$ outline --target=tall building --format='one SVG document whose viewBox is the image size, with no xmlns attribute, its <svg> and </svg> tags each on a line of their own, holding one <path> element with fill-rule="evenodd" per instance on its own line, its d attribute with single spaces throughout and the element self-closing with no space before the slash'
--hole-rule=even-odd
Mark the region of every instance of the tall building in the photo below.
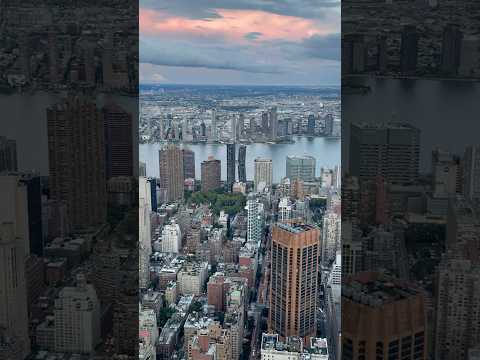
<svg viewBox="0 0 480 360">
<path fill-rule="evenodd" d="M 231 191 L 233 183 L 236 181 L 236 162 L 235 158 L 236 154 L 235 153 L 236 147 L 235 143 L 230 143 L 228 144 L 227 145 L 227 187 L 228 191 Z"/>
<path fill-rule="evenodd" d="M 23 241 L 18 236 L 15 230 L 15 226 L 13 222 L 4 222 L 2 217 L 0 224 L 0 271 L 2 275 L 0 278 L 0 328 L 6 331 L 8 335 L 16 339 L 17 342 L 16 346 L 21 356 L 17 359 L 25 359 L 30 351 L 30 347 L 27 300 L 27 291 L 25 277 L 25 253 Z"/>
<path fill-rule="evenodd" d="M 316 168 L 316 159 L 312 156 L 303 155 L 305 156 L 287 156 L 286 161 L 286 176 L 291 180 L 295 180 L 297 179 L 302 180 L 305 182 L 310 182 L 315 180 Z"/>
<path fill-rule="evenodd" d="M 213 158 L 212 156 L 209 156 L 208 160 L 202 162 L 201 167 L 201 188 L 202 192 L 206 192 L 217 189 L 221 187 L 221 161 Z"/>
<path fill-rule="evenodd" d="M 463 193 L 466 198 L 471 200 L 480 198 L 480 146 L 468 146 L 465 151 L 463 159 Z"/>
<path fill-rule="evenodd" d="M 184 174 L 183 155 L 182 150 L 172 143 L 159 150 L 159 170 L 160 174 L 159 181 L 161 195 L 166 202 L 173 202 L 184 199 Z"/>
<path fill-rule="evenodd" d="M 184 178 L 187 179 L 192 178 L 190 179 L 195 179 L 195 153 L 191 150 L 187 149 L 183 149 L 182 151 L 183 155 L 183 166 Z"/>
<path fill-rule="evenodd" d="M 271 140 L 275 141 L 277 139 L 278 131 L 278 124 L 277 107 L 272 107 L 269 111 L 268 113 L 270 129 L 271 132 L 270 137 L 271 135 Z"/>
<path fill-rule="evenodd" d="M 134 176 L 133 151 L 133 137 L 134 135 L 132 121 L 132 116 L 116 104 L 107 104 L 102 110 L 105 123 L 105 145 L 106 167 L 106 172 L 107 178 L 122 176 Z"/>
<path fill-rule="evenodd" d="M 218 118 L 217 117 L 217 113 L 215 109 L 213 109 L 212 112 L 211 117 L 212 115 L 211 122 L 211 140 L 214 142 L 218 141 L 218 127 L 217 122 Z"/>
<path fill-rule="evenodd" d="M 105 170 L 105 129 L 103 113 L 97 109 L 95 102 L 81 97 L 70 97 L 65 103 L 55 105 L 47 109 L 49 164 L 49 180 L 51 199 L 66 202 L 69 221 L 74 230 L 86 229 L 106 223 L 106 214 L 107 192 Z"/>
<path fill-rule="evenodd" d="M 322 252 L 321 256 L 322 260 L 322 264 L 326 265 L 331 263 L 335 258 L 337 251 L 340 250 L 340 227 L 341 221 L 339 216 L 334 212 L 328 212 L 323 216 L 322 239 Z"/>
<path fill-rule="evenodd" d="M 446 198 L 461 193 L 462 185 L 462 175 L 461 171 L 460 158 L 442 150 L 437 149 L 432 152 L 432 165 L 433 187 L 433 195 L 437 198 Z"/>
<path fill-rule="evenodd" d="M 25 185 L 27 194 L 28 229 L 29 235 L 29 252 L 42 257 L 44 248 L 43 239 L 42 209 L 41 179 L 39 174 L 33 173 L 20 173 L 19 182 Z"/>
<path fill-rule="evenodd" d="M 408 124 L 395 124 L 391 123 L 383 124 L 352 124 L 350 129 L 349 170 L 350 175 L 357 176 L 361 179 L 374 179 L 378 176 L 383 176 L 387 182 L 397 183 L 402 184 L 414 182 L 418 179 L 419 169 L 419 146 L 420 131 L 416 128 Z"/>
<path fill-rule="evenodd" d="M 310 114 L 308 115 L 307 124 L 307 135 L 312 136 L 316 135 L 315 134 L 315 116 L 314 114 Z"/>
<path fill-rule="evenodd" d="M 270 332 L 278 333 L 283 338 L 291 336 L 298 336 L 302 338 L 314 337 L 316 333 L 316 316 L 318 289 L 317 283 L 318 279 L 320 236 L 320 231 L 316 228 L 308 225 L 280 224 L 273 227 L 272 234 L 270 284 L 268 328 Z"/>
<path fill-rule="evenodd" d="M 427 359 L 427 331 L 425 302 L 423 294 L 409 283 L 391 278 L 379 273 L 364 272 L 349 278 L 342 284 L 342 358 L 347 360 L 360 358 L 369 359 L 375 358 L 392 359 Z"/>
<path fill-rule="evenodd" d="M 273 178 L 272 159 L 256 158 L 254 161 L 254 189 L 258 192 L 263 191 L 264 188 L 270 188 L 273 182 Z"/>
<path fill-rule="evenodd" d="M 463 35 L 460 29 L 460 26 L 456 24 L 450 24 L 445 27 L 443 35 L 442 57 L 441 60 L 441 70 L 443 74 L 450 75 L 457 75 L 459 69 L 460 63 L 461 52 Z"/>
<path fill-rule="evenodd" d="M 7 139 L 6 137 L 0 136 L 0 172 L 7 171 L 18 171 L 17 159 L 16 140 Z"/>
<path fill-rule="evenodd" d="M 249 194 L 246 207 L 247 211 L 247 241 L 257 243 L 261 242 L 263 229 L 262 226 L 262 215 L 260 209 L 260 205 L 257 198 L 253 194 Z"/>
<path fill-rule="evenodd" d="M 246 174 L 246 146 L 244 145 L 240 145 L 238 151 L 238 178 L 239 182 L 247 183 L 245 182 L 247 181 Z"/>
<path fill-rule="evenodd" d="M 60 352 L 81 353 L 86 354 L 94 352 L 95 348 L 101 340 L 100 333 L 100 303 L 98 299 L 93 285 L 88 284 L 84 275 L 77 275 L 77 282 L 75 286 L 63 288 L 55 300 L 54 310 L 55 328 L 55 351 Z"/>
<path fill-rule="evenodd" d="M 416 71 L 418 54 L 418 46 L 419 36 L 416 27 L 412 25 L 405 25 L 402 30 L 401 37 L 400 62 L 400 70 L 402 74 L 407 75 L 414 75 Z"/>
<path fill-rule="evenodd" d="M 162 242 L 162 252 L 179 253 L 181 248 L 182 236 L 181 230 L 179 225 L 173 219 L 170 224 L 165 225 L 162 230 L 161 236 Z"/>
</svg>

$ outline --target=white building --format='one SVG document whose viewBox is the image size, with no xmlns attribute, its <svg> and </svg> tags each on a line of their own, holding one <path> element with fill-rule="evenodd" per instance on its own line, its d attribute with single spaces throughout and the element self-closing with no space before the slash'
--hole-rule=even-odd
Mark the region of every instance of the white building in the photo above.
<svg viewBox="0 0 480 360">
<path fill-rule="evenodd" d="M 202 295 L 208 274 L 208 262 L 191 262 L 184 265 L 177 275 L 178 292 L 183 295 Z"/>
<path fill-rule="evenodd" d="M 278 207 L 278 220 L 282 222 L 290 220 L 292 217 L 292 205 L 290 199 L 287 197 L 283 197 L 280 201 Z"/>
<path fill-rule="evenodd" d="M 272 160 L 270 159 L 256 158 L 254 161 L 254 190 L 257 192 L 262 192 L 266 188 L 270 188 L 273 182 L 273 171 Z"/>
<path fill-rule="evenodd" d="M 92 353 L 101 340 L 100 334 L 101 330 L 100 325 L 100 303 L 93 285 L 87 284 L 85 276 L 81 274 L 77 276 L 77 282 L 76 286 L 70 287 L 64 287 L 60 292 L 54 306 L 55 342 L 55 351 L 60 352 L 87 353 Z"/>
<path fill-rule="evenodd" d="M 261 354 L 261 360 L 330 360 L 328 349 L 327 339 L 323 338 L 311 338 L 309 346 L 304 346 L 302 338 L 296 337 L 288 337 L 284 342 L 279 340 L 279 334 L 270 334 L 262 333 Z"/>
<path fill-rule="evenodd" d="M 161 237 L 162 239 L 161 244 L 162 242 L 162 252 L 179 253 L 181 248 L 181 241 L 182 237 L 180 227 L 173 219 L 170 224 L 165 225 L 163 228 Z"/>
</svg>

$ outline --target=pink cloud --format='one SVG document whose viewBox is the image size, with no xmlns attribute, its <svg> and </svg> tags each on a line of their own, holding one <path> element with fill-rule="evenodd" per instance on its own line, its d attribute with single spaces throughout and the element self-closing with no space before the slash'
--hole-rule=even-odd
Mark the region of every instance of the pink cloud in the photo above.
<svg viewBox="0 0 480 360">
<path fill-rule="evenodd" d="M 142 34 L 151 35 L 174 35 L 178 37 L 190 37 L 194 36 L 205 37 L 219 37 L 235 41 L 248 41 L 244 38 L 247 33 L 256 32 L 261 33 L 260 40 L 280 40 L 299 41 L 307 37 L 317 34 L 327 34 L 333 32 L 329 24 L 321 24 L 314 20 L 297 17 L 274 14 L 262 11 L 216 9 L 216 12 L 222 17 L 208 20 L 169 16 L 164 12 L 148 9 L 140 9 L 140 30 Z"/>
</svg>

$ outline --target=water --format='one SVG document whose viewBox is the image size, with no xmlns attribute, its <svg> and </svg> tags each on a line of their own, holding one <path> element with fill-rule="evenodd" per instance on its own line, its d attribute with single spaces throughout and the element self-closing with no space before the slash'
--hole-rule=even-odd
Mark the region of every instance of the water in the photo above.
<svg viewBox="0 0 480 360">
<path fill-rule="evenodd" d="M 342 95 L 342 103 L 343 139 L 348 139 L 348 123 L 353 122 L 381 122 L 394 120 L 409 123 L 420 129 L 420 162 L 422 171 L 429 171 L 431 163 L 431 153 L 435 146 L 462 155 L 467 144 L 480 144 L 479 136 L 480 124 L 478 117 L 480 112 L 480 83 L 465 81 L 437 80 L 405 80 L 358 78 L 357 83 L 371 87 L 371 92 L 365 95 Z M 347 164 L 348 141 L 342 141 L 343 162 Z"/>
<path fill-rule="evenodd" d="M 340 165 L 341 151 L 340 139 L 310 138 L 296 138 L 294 144 L 268 144 L 260 143 L 247 145 L 246 158 L 246 166 L 247 180 L 253 180 L 254 172 L 254 159 L 260 157 L 272 159 L 273 173 L 273 180 L 278 183 L 285 175 L 286 171 L 286 155 L 310 155 L 315 157 L 317 161 L 316 166 L 317 175 L 319 175 L 321 167 L 327 167 L 332 168 L 337 165 Z M 226 179 L 226 145 L 218 144 L 196 144 L 184 146 L 195 151 L 196 178 L 200 179 L 201 169 L 200 171 L 201 162 L 207 159 L 209 154 L 222 161 L 222 179 Z M 140 161 L 145 162 L 147 169 L 147 176 L 158 177 L 159 175 L 158 151 L 161 147 L 160 144 L 141 144 L 139 151 Z M 238 157 L 238 144 L 237 146 L 236 156 Z"/>
</svg>

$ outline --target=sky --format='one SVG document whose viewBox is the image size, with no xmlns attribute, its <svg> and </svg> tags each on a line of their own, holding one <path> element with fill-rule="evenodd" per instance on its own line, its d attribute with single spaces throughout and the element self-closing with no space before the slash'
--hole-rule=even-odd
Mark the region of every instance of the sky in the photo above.
<svg viewBox="0 0 480 360">
<path fill-rule="evenodd" d="M 304 85 L 315 86 L 340 84 L 340 3 L 335 0 L 140 0 L 140 83 L 147 84 L 264 85 Z"/>
</svg>

